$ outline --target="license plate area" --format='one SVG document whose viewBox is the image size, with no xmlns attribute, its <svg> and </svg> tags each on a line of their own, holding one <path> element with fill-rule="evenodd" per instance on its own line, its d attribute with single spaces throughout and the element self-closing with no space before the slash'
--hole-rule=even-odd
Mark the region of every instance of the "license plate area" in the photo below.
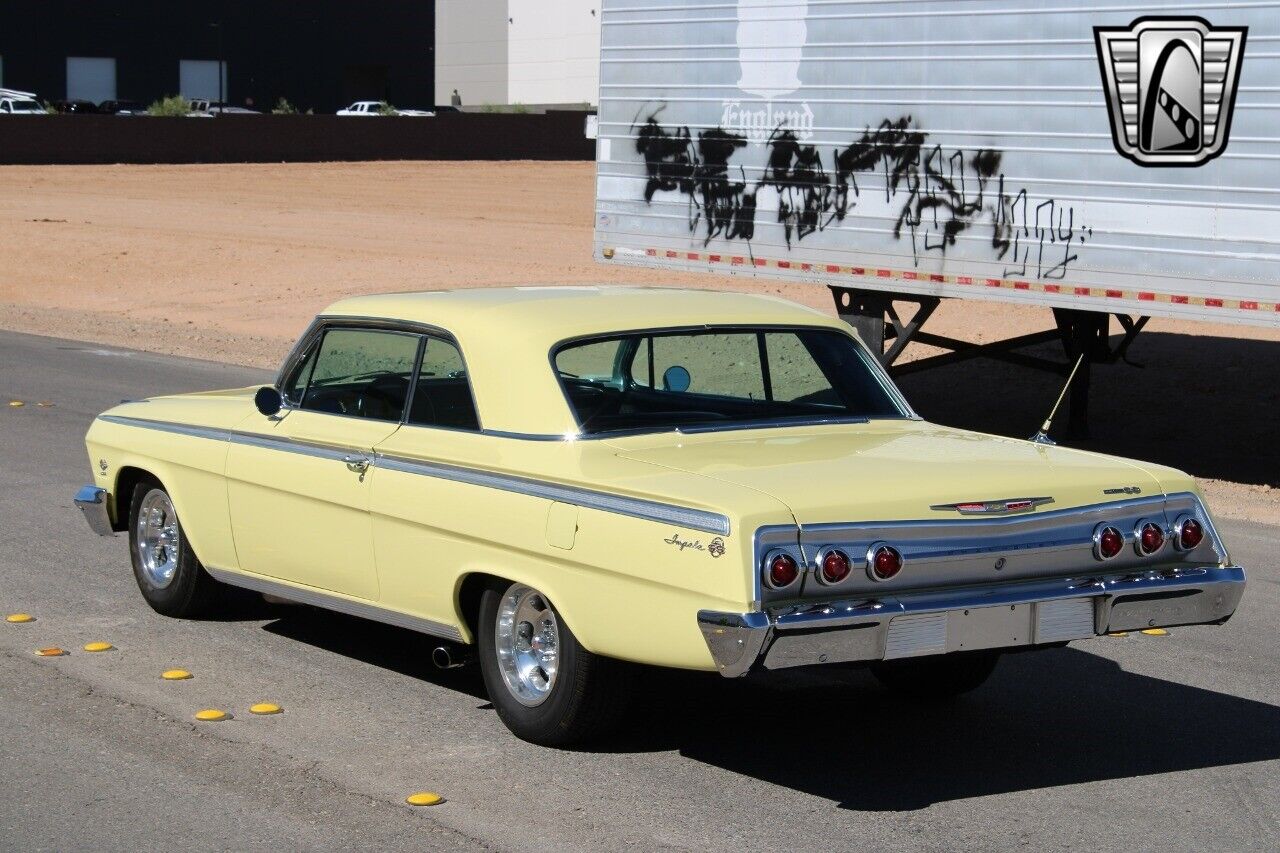
<svg viewBox="0 0 1280 853">
<path fill-rule="evenodd" d="M 1094 636 L 1094 617 L 1095 603 L 1092 597 L 1043 602 L 970 608 L 923 614 L 908 614 L 895 617 L 888 625 L 884 659 L 890 659 L 996 648 L 1004 648 L 1077 639 Z"/>
</svg>

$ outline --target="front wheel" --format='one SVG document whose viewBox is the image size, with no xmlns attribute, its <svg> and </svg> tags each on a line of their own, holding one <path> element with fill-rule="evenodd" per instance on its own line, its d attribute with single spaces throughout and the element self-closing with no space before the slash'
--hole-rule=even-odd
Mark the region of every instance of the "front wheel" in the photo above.
<svg viewBox="0 0 1280 853">
<path fill-rule="evenodd" d="M 477 640 L 481 669 L 489 697 L 503 723 L 521 739 L 544 746 L 561 747 L 600 736 L 617 723 L 626 704 L 627 684 L 620 663 L 590 652 L 580 644 L 547 596 L 527 585 L 499 583 L 487 588 L 481 598 Z"/>
<path fill-rule="evenodd" d="M 945 700 L 973 690 L 980 686 L 990 677 L 1000 658 L 999 651 L 975 651 L 877 663 L 871 667 L 872 674 L 887 688 L 915 699 L 926 700 Z"/>
<path fill-rule="evenodd" d="M 171 617 L 189 617 L 210 614 L 223 600 L 224 586 L 209 576 L 197 558 L 188 541 L 168 493 L 157 480 L 144 480 L 136 486 L 130 506 L 129 519 L 129 541 L 135 579 L 144 598 L 155 611 Z"/>
</svg>

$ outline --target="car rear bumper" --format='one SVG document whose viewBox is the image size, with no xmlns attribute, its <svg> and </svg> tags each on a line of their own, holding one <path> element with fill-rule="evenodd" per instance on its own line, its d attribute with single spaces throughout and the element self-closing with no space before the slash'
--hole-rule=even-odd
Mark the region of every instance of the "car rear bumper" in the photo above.
<svg viewBox="0 0 1280 853">
<path fill-rule="evenodd" d="M 113 536 L 114 532 L 109 510 L 109 494 L 105 489 L 91 485 L 87 485 L 80 488 L 75 497 L 74 502 L 84 515 L 89 525 L 94 532 L 102 536 Z"/>
<path fill-rule="evenodd" d="M 768 670 L 827 663 L 885 660 L 971 650 L 1053 644 L 1112 632 L 1193 624 L 1221 623 L 1234 613 L 1245 587 L 1245 571 L 1237 566 L 1211 566 L 1114 576 L 1049 580 L 900 594 L 892 597 L 793 604 L 750 613 L 698 612 L 699 625 L 720 673 L 730 677 L 743 675 L 759 664 Z"/>
</svg>

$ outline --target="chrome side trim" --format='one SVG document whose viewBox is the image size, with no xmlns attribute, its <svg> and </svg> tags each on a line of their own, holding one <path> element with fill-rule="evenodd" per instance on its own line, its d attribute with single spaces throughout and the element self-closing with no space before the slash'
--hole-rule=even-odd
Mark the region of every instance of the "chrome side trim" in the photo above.
<svg viewBox="0 0 1280 853">
<path fill-rule="evenodd" d="M 113 536 L 114 532 L 109 512 L 110 501 L 108 492 L 103 488 L 92 485 L 85 485 L 79 489 L 74 499 L 75 505 L 80 509 L 93 532 L 101 536 Z"/>
<path fill-rule="evenodd" d="M 512 475 L 502 474 L 436 462 L 427 462 L 376 453 L 375 465 L 393 470 L 537 497 L 661 523 L 728 536 L 732 531 L 728 517 L 718 513 Z M 310 443 L 226 429 L 191 426 L 171 422 L 102 414 L 99 419 L 112 423 L 314 456 L 343 462 L 352 449 Z"/>
<path fill-rule="evenodd" d="M 222 583 L 305 604 L 416 631 L 461 643 L 463 638 L 460 630 L 454 626 L 384 608 L 374 604 L 347 599 L 314 588 L 299 586 L 261 577 L 205 566 L 209 574 Z"/>
<path fill-rule="evenodd" d="M 532 496 L 579 506 L 722 535 L 730 535 L 730 520 L 721 514 L 642 499 L 601 492 L 574 486 L 560 485 L 513 475 L 500 474 L 443 463 L 416 460 L 378 453 L 377 464 L 382 468 Z"/>
</svg>

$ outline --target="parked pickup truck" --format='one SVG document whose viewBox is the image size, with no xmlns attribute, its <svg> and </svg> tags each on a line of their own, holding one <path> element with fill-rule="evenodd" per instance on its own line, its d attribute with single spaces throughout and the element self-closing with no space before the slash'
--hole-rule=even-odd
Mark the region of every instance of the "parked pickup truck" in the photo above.
<svg viewBox="0 0 1280 853">
<path fill-rule="evenodd" d="M 97 533 L 127 532 L 135 579 L 151 608 L 177 618 L 218 612 L 228 585 L 382 621 L 439 637 L 442 664 L 477 658 L 493 705 L 513 733 L 534 742 L 558 746 L 601 732 L 625 708 L 634 663 L 737 675 L 811 665 L 866 664 L 889 687 L 926 698 L 951 695 L 980 686 L 1005 651 L 1049 648 L 1115 631 L 1226 621 L 1244 594 L 1245 572 L 1231 561 L 1192 477 L 1167 467 L 937 426 L 916 416 L 873 356 L 839 320 L 776 298 L 715 292 L 620 288 L 514 288 L 357 297 L 333 304 L 305 331 L 272 386 L 158 397 L 119 405 L 96 417 L 86 438 L 94 479 L 75 499 Z"/>
<path fill-rule="evenodd" d="M 434 116 L 434 112 L 418 110 L 396 109 L 385 102 L 375 101 L 358 101 L 343 109 L 336 112 L 338 116 L 398 116 L 427 117 Z"/>
<path fill-rule="evenodd" d="M 47 115 L 45 107 L 38 101 L 36 94 L 32 93 L 6 89 L 0 89 L 0 116 L 7 115 Z"/>
</svg>

